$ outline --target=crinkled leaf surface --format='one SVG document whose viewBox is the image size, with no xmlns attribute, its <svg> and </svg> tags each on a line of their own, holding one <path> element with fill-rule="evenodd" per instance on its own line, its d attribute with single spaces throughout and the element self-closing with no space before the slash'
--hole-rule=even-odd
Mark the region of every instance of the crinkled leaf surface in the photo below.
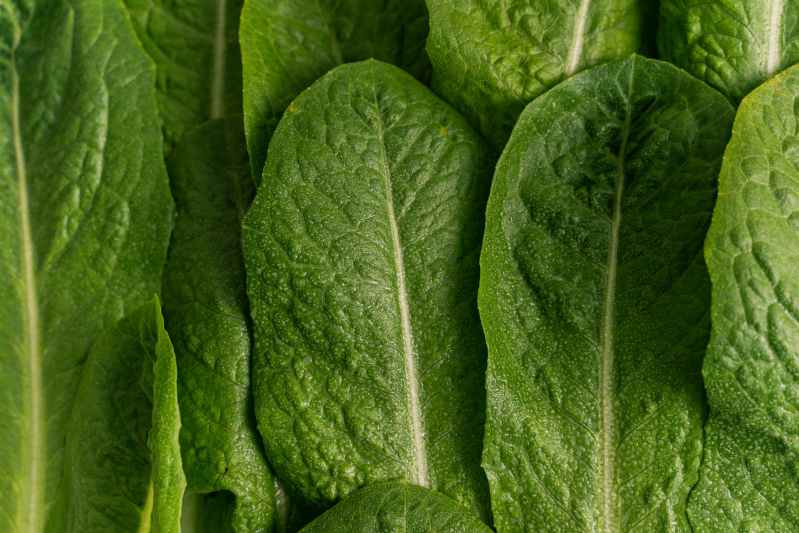
<svg viewBox="0 0 799 533">
<path fill-rule="evenodd" d="M 606 61 L 625 57 L 632 52 L 641 50 L 655 20 L 655 1 L 649 0 L 427 0 L 430 16 L 430 35 L 427 48 L 433 67 L 433 86 L 437 93 L 456 107 L 501 151 L 520 113 L 531 100 L 560 81 L 587 67 Z"/>
<path fill-rule="evenodd" d="M 427 15 L 423 0 L 248 0 L 242 13 L 240 37 L 243 61 L 245 130 L 254 175 L 260 179 L 266 156 L 268 142 L 285 109 L 297 95 L 330 69 L 342 63 L 374 58 L 398 65 L 424 81 L 429 75 L 429 65 L 424 49 L 427 32 Z"/>
<path fill-rule="evenodd" d="M 661 56 L 720 90 L 736 103 L 758 85 L 783 69 L 799 60 L 799 3 L 792 0 L 662 0 L 658 43 Z"/>
<path fill-rule="evenodd" d="M 124 0 L 139 37 L 145 49 L 155 62 L 158 70 L 157 86 L 167 152 L 168 154 L 185 133 L 209 120 L 241 113 L 242 105 L 241 57 L 238 42 L 239 19 L 243 0 Z"/>
<path fill-rule="evenodd" d="M 709 332 L 709 280 L 702 258 L 702 245 L 715 198 L 715 182 L 733 113 L 723 96 L 669 64 L 634 56 L 578 74 L 532 102 L 522 115 L 496 168 L 486 219 L 486 233 L 481 260 L 480 310 L 488 344 L 486 445 L 483 460 L 491 489 L 493 517 L 498 531 L 555 532 L 690 531 L 685 512 L 687 494 L 697 479 L 701 454 L 704 407 L 700 367 Z"/>
<path fill-rule="evenodd" d="M 696 531 L 710 532 L 749 531 L 790 532 L 799 530 L 799 311 L 799 115 L 799 67 L 792 67 L 757 89 L 741 103 L 720 176 L 719 196 L 707 241 L 705 254 L 712 282 L 712 335 L 703 370 L 711 410 L 706 430 L 706 446 L 700 480 L 689 501 L 689 515 Z"/>
<path fill-rule="evenodd" d="M 267 465 L 255 426 L 250 389 L 250 337 L 240 230 L 241 218 L 250 204 L 255 188 L 250 174 L 240 118 L 212 121 L 188 133 L 177 146 L 169 162 L 169 170 L 178 213 L 164 279 L 164 295 L 167 326 L 173 338 L 180 371 L 179 388 L 183 423 L 181 443 L 190 491 L 202 493 L 228 491 L 234 498 L 227 506 L 224 497 L 215 497 L 216 505 L 199 502 L 200 522 L 210 520 L 210 514 L 230 515 L 222 509 L 232 506 L 231 524 L 235 532 L 271 531 L 279 516 L 275 481 Z"/>
<path fill-rule="evenodd" d="M 383 480 L 403 479 L 439 490 L 484 516 L 487 512 L 485 481 L 479 465 L 482 436 L 484 343 L 475 306 L 479 253 L 488 180 L 486 148 L 462 118 L 411 76 L 395 67 L 372 60 L 338 67 L 320 79 L 290 105 L 273 138 L 263 180 L 243 228 L 244 252 L 257 351 L 254 361 L 256 412 L 269 457 L 281 477 L 311 500 L 331 504 L 361 486 Z"/>
<path fill-rule="evenodd" d="M 392 533 L 400 531 L 406 533 L 490 533 L 490 529 L 451 499 L 435 491 L 397 482 L 381 482 L 357 491 L 303 529 L 301 533 Z"/>
<path fill-rule="evenodd" d="M 0 435 L 0 531 L 38 533 L 53 519 L 52 507 L 64 468 L 64 441 L 83 362 L 94 337 L 152 296 L 158 290 L 172 219 L 172 203 L 162 157 L 162 143 L 158 123 L 153 67 L 140 47 L 120 2 L 100 0 L 43 0 L 6 2 L 0 10 L 1 55 L 0 76 L 0 282 L 0 416 L 3 420 Z"/>
<path fill-rule="evenodd" d="M 63 533 L 138 532 L 179 533 L 181 504 L 185 485 L 178 439 L 180 423 L 177 394 L 177 369 L 172 345 L 164 327 L 159 304 L 157 300 L 124 317 L 115 327 L 100 335 L 90 351 L 81 382 L 67 438 L 66 457 L 68 465 L 58 506 L 60 512 L 56 521 L 48 526 L 51 531 Z"/>
</svg>

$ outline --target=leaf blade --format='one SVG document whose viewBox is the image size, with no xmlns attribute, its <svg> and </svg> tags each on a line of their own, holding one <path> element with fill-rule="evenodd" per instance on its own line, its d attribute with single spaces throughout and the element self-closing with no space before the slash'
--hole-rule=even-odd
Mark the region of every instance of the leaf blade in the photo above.
<svg viewBox="0 0 799 533">
<path fill-rule="evenodd" d="M 394 482 L 383 482 L 361 489 L 302 529 L 303 533 L 349 532 L 376 533 L 402 531 L 408 533 L 468 533 L 488 533 L 490 529 L 463 509 L 454 501 L 434 491 L 420 487 Z"/>
<path fill-rule="evenodd" d="M 636 57 L 600 66 L 573 77 L 532 102 L 522 116 L 497 166 L 489 204 L 481 267 L 479 305 L 489 347 L 487 379 L 488 407 L 483 465 L 489 479 L 495 523 L 499 531 L 533 531 L 550 528 L 567 531 L 688 530 L 684 502 L 696 478 L 700 460 L 703 401 L 699 368 L 708 330 L 706 318 L 708 283 L 700 253 L 714 198 L 714 181 L 732 115 L 731 107 L 716 93 L 668 64 Z"/>
<path fill-rule="evenodd" d="M 281 477 L 311 500 L 329 505 L 364 484 L 387 479 L 413 479 L 420 469 L 414 429 L 408 370 L 409 339 L 419 384 L 422 434 L 430 484 L 479 513 L 486 515 L 485 486 L 478 464 L 481 443 L 483 343 L 474 305 L 487 157 L 479 137 L 454 112 L 401 70 L 372 60 L 336 68 L 295 100 L 278 129 L 258 195 L 243 224 L 245 261 L 256 343 L 254 368 L 256 412 L 270 458 Z M 397 242 L 401 248 L 411 329 L 403 326 Z"/>
<path fill-rule="evenodd" d="M 430 13 L 431 29 L 427 47 L 433 66 L 433 86 L 438 94 L 463 113 L 494 146 L 497 151 L 501 151 L 519 115 L 529 101 L 564 79 L 583 69 L 606 61 L 623 58 L 646 47 L 645 38 L 654 15 L 654 3 L 648 0 L 569 0 L 550 2 L 532 2 L 528 0 L 514 0 L 510 2 L 427 0 Z"/>
<path fill-rule="evenodd" d="M 658 31 L 658 45 L 661 56 L 693 74 L 719 90 L 737 104 L 750 91 L 785 67 L 799 61 L 799 45 L 797 45 L 799 10 L 794 2 L 737 0 L 715 0 L 711 2 L 699 2 L 691 0 L 665 0 L 661 7 L 661 25 Z"/>
<path fill-rule="evenodd" d="M 2 120 L 7 139 L 17 139 L 16 145 L 4 144 L 0 176 L 2 222 L 0 232 L 2 290 L 10 297 L 2 302 L 2 376 L 4 391 L 0 410 L 8 424 L 7 437 L 0 442 L 3 474 L 0 484 L 13 497 L 3 500 L 0 527 L 9 531 L 42 531 L 55 519 L 57 488 L 63 475 L 63 441 L 86 352 L 95 336 L 115 323 L 128 308 L 138 306 L 157 291 L 171 224 L 172 204 L 161 156 L 162 147 L 157 125 L 152 65 L 137 47 L 135 36 L 118 3 L 92 0 L 47 0 L 39 2 L 19 2 L 2 11 L 0 37 L 12 60 L 3 63 Z M 29 231 L 21 230 L 23 214 L 28 220 Z M 25 180 L 18 175 L 23 159 Z M 123 101 L 138 111 L 118 104 Z"/>
<path fill-rule="evenodd" d="M 706 452 L 700 480 L 689 502 L 689 513 L 694 526 L 709 531 L 764 529 L 789 532 L 798 526 L 799 517 L 793 504 L 799 494 L 799 480 L 795 467 L 799 453 L 796 445 L 798 404 L 790 391 L 796 388 L 795 360 L 796 354 L 796 296 L 798 289 L 795 265 L 797 172 L 795 99 L 799 91 L 799 70 L 793 66 L 753 91 L 741 102 L 720 175 L 719 195 L 705 249 L 712 285 L 712 332 L 703 370 L 711 412 L 706 427 Z"/>
<path fill-rule="evenodd" d="M 248 0 L 243 11 L 240 37 L 244 67 L 244 102 L 245 128 L 253 175 L 260 180 L 266 157 L 268 142 L 284 111 L 297 95 L 330 69 L 343 63 L 373 58 L 401 66 L 420 79 L 426 79 L 429 66 L 424 51 L 424 42 L 427 32 L 427 18 L 423 0 L 393 0 L 378 3 L 362 0 L 346 0 L 342 2 L 307 0 Z"/>
</svg>

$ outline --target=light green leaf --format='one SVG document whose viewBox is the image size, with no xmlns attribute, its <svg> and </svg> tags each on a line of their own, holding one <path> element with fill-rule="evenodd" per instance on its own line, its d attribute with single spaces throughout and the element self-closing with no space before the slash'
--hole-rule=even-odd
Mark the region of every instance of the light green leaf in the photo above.
<svg viewBox="0 0 799 533">
<path fill-rule="evenodd" d="M 245 132 L 254 176 L 260 180 L 269 140 L 285 109 L 297 95 L 330 69 L 345 62 L 374 58 L 396 64 L 424 81 L 429 73 L 429 65 L 423 48 L 427 34 L 427 19 L 424 0 L 385 0 L 378 2 L 371 0 L 247 0 L 242 14 L 240 39 L 243 59 Z"/>
<path fill-rule="evenodd" d="M 689 501 L 689 515 L 697 532 L 793 532 L 799 529 L 799 313 L 799 117 L 796 103 L 799 98 L 799 67 L 792 67 L 757 89 L 741 102 L 720 175 L 719 196 L 706 244 L 705 254 L 712 282 L 712 335 L 703 370 L 711 414 L 705 430 L 706 446 L 700 480 Z"/>
<path fill-rule="evenodd" d="M 715 87 L 737 103 L 750 91 L 776 73 L 799 60 L 799 3 L 791 0 L 661 0 L 661 20 L 658 36 L 658 43 L 661 56 Z"/>
<path fill-rule="evenodd" d="M 524 106 L 553 85 L 585 68 L 605 61 L 622 58 L 641 49 L 654 21 L 655 0 L 427 0 L 430 16 L 430 35 L 427 48 L 433 67 L 433 86 L 436 92 L 462 112 L 494 145 L 500 151 Z"/>
<path fill-rule="evenodd" d="M 208 502 L 198 503 L 204 522 L 211 519 L 205 507 L 213 508 L 215 514 L 231 515 L 229 527 L 238 532 L 271 531 L 280 515 L 276 483 L 265 460 L 251 409 L 250 378 L 250 338 L 240 231 L 241 218 L 250 204 L 255 189 L 249 170 L 240 118 L 212 121 L 188 133 L 177 146 L 170 160 L 169 168 L 178 214 L 164 280 L 164 296 L 167 325 L 174 341 L 180 372 L 179 388 L 183 422 L 181 444 L 190 491 L 202 493 L 228 492 L 233 498 L 214 496 L 215 506 Z"/>
<path fill-rule="evenodd" d="M 490 529 L 449 498 L 437 492 L 419 487 L 396 482 L 385 482 L 372 485 L 356 492 L 324 514 L 302 530 L 302 533 L 393 533 L 397 532 L 410 533 L 491 533 Z"/>
<path fill-rule="evenodd" d="M 64 443 L 86 353 L 95 337 L 158 291 L 172 220 L 172 202 L 162 158 L 162 143 L 158 123 L 153 66 L 140 48 L 120 2 L 104 0 L 41 0 L 6 2 L 0 10 L 0 129 L 0 280 L 0 426 L 0 494 L 0 531 L 38 533 L 54 520 L 55 499 L 64 471 Z"/>
<path fill-rule="evenodd" d="M 487 383 L 488 405 L 483 463 L 489 480 L 495 524 L 499 532 L 550 532 L 690 531 L 685 512 L 687 495 L 696 481 L 702 449 L 703 396 L 700 367 L 708 335 L 709 282 L 701 251 L 715 196 L 715 182 L 732 119 L 732 108 L 720 94 L 669 64 L 635 57 L 600 66 L 573 77 L 533 101 L 522 114 L 496 169 L 486 219 L 486 234 L 482 253 L 479 304 L 489 348 Z"/>
<path fill-rule="evenodd" d="M 364 485 L 384 480 L 403 479 L 438 490 L 483 516 L 487 515 L 486 488 L 479 461 L 482 440 L 484 345 L 475 303 L 484 206 L 488 185 L 486 148 L 462 118 L 411 76 L 397 68 L 374 60 L 338 67 L 319 80 L 292 103 L 274 135 L 261 187 L 244 222 L 243 236 L 247 283 L 257 347 L 254 365 L 256 412 L 269 457 L 280 477 L 313 501 L 330 504 Z"/>
<path fill-rule="evenodd" d="M 145 50 L 154 60 L 158 68 L 157 85 L 167 153 L 171 153 L 174 146 L 186 132 L 209 120 L 241 114 L 242 85 L 241 60 L 238 42 L 238 31 L 242 0 L 124 0 Z"/>
<path fill-rule="evenodd" d="M 60 533 L 129 532 L 179 533 L 181 503 L 185 485 L 178 439 L 180 423 L 177 395 L 177 369 L 172 345 L 164 328 L 158 299 L 127 316 L 98 338 L 91 349 L 83 375 L 66 441 L 66 459 L 69 466 L 66 471 L 57 521 L 48 526 L 49 530 Z"/>
</svg>

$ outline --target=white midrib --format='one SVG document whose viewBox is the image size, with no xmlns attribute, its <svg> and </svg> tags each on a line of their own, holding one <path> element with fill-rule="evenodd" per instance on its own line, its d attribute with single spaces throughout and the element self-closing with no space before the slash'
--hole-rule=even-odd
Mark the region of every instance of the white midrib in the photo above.
<svg viewBox="0 0 799 533">
<path fill-rule="evenodd" d="M 430 488 L 430 482 L 426 454 L 426 449 L 420 401 L 419 382 L 410 311 L 402 246 L 394 206 L 393 190 L 381 123 L 379 133 L 383 164 L 387 215 L 389 223 L 393 249 L 394 263 L 397 281 L 398 304 L 400 315 L 406 381 L 408 389 L 408 408 L 410 420 L 414 462 L 411 481 L 417 485 Z"/>
<path fill-rule="evenodd" d="M 18 202 L 24 295 L 25 346 L 28 365 L 29 381 L 28 416 L 29 426 L 26 438 L 21 444 L 23 449 L 28 452 L 27 462 L 24 466 L 27 477 L 23 490 L 24 507 L 19 518 L 21 525 L 19 532 L 38 533 L 43 529 L 43 500 L 45 476 L 42 470 L 45 451 L 44 418 L 44 405 L 42 379 L 42 361 L 39 318 L 28 188 L 27 169 L 21 134 L 19 107 L 20 88 L 14 52 L 12 50 L 11 67 L 11 111 L 12 131 L 18 187 Z M 18 35 L 15 40 L 15 50 L 19 39 Z"/>
<path fill-rule="evenodd" d="M 581 0 L 576 15 L 571 45 L 569 51 L 565 68 L 565 73 L 567 77 L 573 75 L 579 66 L 584 46 L 585 32 L 591 0 Z"/>
<path fill-rule="evenodd" d="M 600 421 L 601 499 L 602 533 L 612 533 L 616 532 L 615 501 L 615 441 L 614 380 L 615 349 L 614 344 L 615 315 L 619 242 L 622 217 L 622 200 L 624 192 L 625 168 L 625 157 L 631 121 L 631 110 L 628 108 L 622 133 L 622 142 L 617 161 L 617 173 L 613 199 L 613 207 L 608 255 L 608 265 L 601 331 L 601 347 L 599 377 L 600 399 Z M 630 73 L 630 88 L 632 88 L 633 72 Z M 628 97 L 632 98 L 630 90 Z"/>
<path fill-rule="evenodd" d="M 211 97 L 210 118 L 215 119 L 223 117 L 225 112 L 224 105 L 225 80 L 226 58 L 226 14 L 227 0 L 217 0 L 216 24 L 214 38 L 213 62 L 210 99 Z"/>
<path fill-rule="evenodd" d="M 781 63 L 781 55 L 782 21 L 784 9 L 784 0 L 772 0 L 770 4 L 768 35 L 768 46 L 766 70 L 768 78 L 773 76 L 779 68 Z"/>
</svg>

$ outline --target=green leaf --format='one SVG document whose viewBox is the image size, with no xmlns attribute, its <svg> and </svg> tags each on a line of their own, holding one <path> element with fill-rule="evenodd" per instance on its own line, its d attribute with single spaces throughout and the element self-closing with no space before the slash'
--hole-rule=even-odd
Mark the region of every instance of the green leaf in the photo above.
<svg viewBox="0 0 799 533">
<path fill-rule="evenodd" d="M 475 303 L 484 206 L 488 185 L 486 148 L 462 118 L 410 75 L 392 66 L 372 60 L 338 67 L 319 80 L 292 103 L 273 137 L 261 188 L 244 222 L 243 237 L 248 290 L 255 330 L 256 350 L 254 369 L 256 412 L 269 457 L 279 475 L 305 496 L 319 503 L 332 503 L 364 485 L 383 480 L 403 479 L 439 490 L 483 516 L 487 515 L 487 490 L 479 464 L 482 439 L 484 346 Z"/>
<path fill-rule="evenodd" d="M 343 63 L 373 58 L 396 64 L 424 81 L 429 73 L 429 65 L 423 48 L 427 34 L 427 15 L 423 0 L 270 0 L 247 0 L 242 14 L 240 38 L 243 59 L 245 128 L 253 175 L 259 180 L 263 169 L 269 140 L 285 109 L 296 96 L 318 78 L 332 68 Z"/>
<path fill-rule="evenodd" d="M 120 2 L 103 0 L 38 0 L 6 3 L 0 11 L 0 36 L 3 60 L 0 64 L 0 125 L 3 141 L 0 145 L 0 338 L 0 473 L 0 531 L 41 532 L 53 519 L 54 500 L 64 472 L 64 440 L 87 351 L 95 337 L 152 296 L 158 289 L 171 226 L 173 208 L 163 161 L 152 65 L 141 49 Z"/>
<path fill-rule="evenodd" d="M 241 114 L 242 84 L 241 60 L 238 42 L 238 31 L 242 0 L 124 0 L 138 35 L 145 49 L 155 62 L 158 70 L 158 96 L 165 137 L 166 153 L 170 153 L 185 133 L 209 120 Z"/>
<path fill-rule="evenodd" d="M 658 43 L 661 56 L 718 89 L 736 103 L 758 85 L 783 69 L 799 60 L 799 4 L 790 0 L 661 0 L 661 20 L 658 36 Z"/>
<path fill-rule="evenodd" d="M 497 150 L 501 150 L 524 106 L 534 98 L 564 79 L 587 67 L 610 60 L 622 58 L 641 49 L 654 17 L 655 0 L 513 0 L 501 2 L 478 0 L 427 0 L 430 16 L 430 35 L 427 48 L 433 67 L 433 86 L 436 92 L 462 112 L 493 144 Z"/>
<path fill-rule="evenodd" d="M 66 459 L 68 463 L 59 507 L 62 512 L 55 523 L 48 526 L 51 531 L 84 533 L 113 531 L 179 533 L 181 504 L 185 485 L 178 440 L 180 421 L 177 396 L 177 369 L 171 342 L 164 328 L 158 299 L 127 316 L 98 338 L 91 349 L 76 399 L 72 420 L 66 440 Z"/>
<path fill-rule="evenodd" d="M 177 146 L 170 160 L 169 168 L 178 214 L 164 280 L 164 298 L 168 329 L 173 337 L 180 371 L 179 389 L 183 421 L 181 443 L 190 492 L 206 493 L 227 491 L 234 497 L 227 500 L 216 496 L 215 514 L 232 514 L 230 524 L 236 532 L 271 531 L 280 514 L 276 483 L 266 463 L 252 412 L 250 388 L 250 337 L 240 230 L 241 219 L 254 194 L 254 184 L 250 175 L 240 118 L 210 122 L 188 133 Z"/>
<path fill-rule="evenodd" d="M 799 398 L 799 272 L 797 268 L 799 257 L 799 115 L 796 105 L 799 94 L 799 67 L 792 67 L 754 91 L 741 102 L 730 143 L 726 150 L 719 183 L 719 195 L 706 245 L 705 254 L 712 282 L 712 334 L 703 370 L 711 413 L 705 430 L 706 446 L 700 480 L 689 501 L 689 514 L 696 531 L 711 532 L 744 531 L 792 532 L 799 530 Z"/>
<path fill-rule="evenodd" d="M 522 114 L 496 169 L 486 219 L 486 232 L 482 254 L 479 305 L 488 343 L 486 444 L 483 461 L 491 489 L 493 516 L 498 531 L 601 531 L 690 531 L 685 514 L 686 497 L 697 478 L 701 454 L 704 406 L 700 367 L 708 335 L 709 282 L 701 251 L 715 196 L 715 182 L 732 119 L 732 108 L 720 94 L 669 64 L 634 56 L 622 61 L 599 66 L 564 82 L 532 102 Z"/>
<path fill-rule="evenodd" d="M 490 533 L 490 529 L 449 498 L 437 492 L 419 487 L 396 482 L 385 482 L 372 485 L 356 492 L 324 514 L 302 530 L 302 533 L 392 533 L 401 531 L 405 533 Z"/>
</svg>

